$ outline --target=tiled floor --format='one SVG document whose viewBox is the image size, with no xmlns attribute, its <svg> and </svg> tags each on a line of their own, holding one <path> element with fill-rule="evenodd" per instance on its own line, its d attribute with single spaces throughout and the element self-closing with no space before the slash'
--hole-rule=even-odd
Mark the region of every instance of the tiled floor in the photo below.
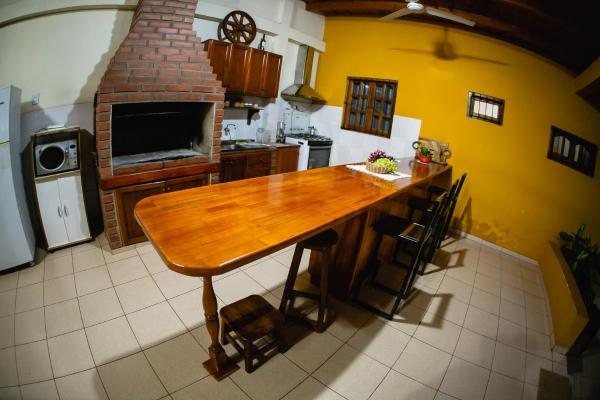
<svg viewBox="0 0 600 400">
<path fill-rule="evenodd" d="M 538 267 L 468 239 L 450 240 L 417 283 L 416 293 L 393 321 L 384 320 L 351 305 L 332 300 L 338 319 L 322 334 L 308 333 L 285 354 L 278 354 L 250 375 L 241 369 L 220 383 L 208 376 L 201 364 L 207 357 L 208 334 L 202 324 L 201 279 L 183 276 L 167 270 L 153 248 L 146 244 L 113 254 L 106 250 L 106 243 L 101 240 L 50 254 L 38 266 L 0 277 L 0 399 L 249 399 L 263 400 L 280 399 L 535 399 L 540 367 L 565 374 L 564 359 L 551 352 L 545 295 Z M 221 306 L 253 293 L 261 294 L 274 304 L 278 304 L 293 249 L 288 249 L 217 278 L 214 285 Z M 303 270 L 308 264 L 308 253 L 303 260 Z M 299 283 L 309 285 L 304 274 Z"/>
</svg>

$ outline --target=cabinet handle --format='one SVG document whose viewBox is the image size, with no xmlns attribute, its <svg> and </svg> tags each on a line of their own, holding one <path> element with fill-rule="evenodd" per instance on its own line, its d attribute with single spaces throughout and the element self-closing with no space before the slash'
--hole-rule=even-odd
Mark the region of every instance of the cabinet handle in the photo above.
<svg viewBox="0 0 600 400">
<path fill-rule="evenodd" d="M 67 217 L 69 216 L 68 210 L 66 206 L 66 205 L 63 206 L 64 210 L 64 214 L 66 218 Z"/>
<path fill-rule="evenodd" d="M 59 217 L 62 218 L 62 214 L 61 207 L 59 206 L 57 206 L 57 209 Z"/>
</svg>

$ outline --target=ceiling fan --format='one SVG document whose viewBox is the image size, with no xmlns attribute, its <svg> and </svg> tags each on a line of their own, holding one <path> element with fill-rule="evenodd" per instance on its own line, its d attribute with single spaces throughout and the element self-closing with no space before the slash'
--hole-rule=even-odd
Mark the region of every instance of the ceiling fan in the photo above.
<svg viewBox="0 0 600 400">
<path fill-rule="evenodd" d="M 463 24 L 473 27 L 475 22 L 443 10 L 421 4 L 418 0 L 405 0 L 407 4 L 406 7 L 380 18 L 382 20 L 392 20 L 404 16 L 412 14 L 423 14 L 425 13 L 434 16 L 446 19 Z"/>
</svg>

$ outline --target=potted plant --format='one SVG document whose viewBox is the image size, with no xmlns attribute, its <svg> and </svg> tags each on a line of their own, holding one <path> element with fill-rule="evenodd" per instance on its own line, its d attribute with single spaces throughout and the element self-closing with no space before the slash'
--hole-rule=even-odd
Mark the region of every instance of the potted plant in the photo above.
<svg viewBox="0 0 600 400">
<path fill-rule="evenodd" d="M 366 169 L 371 172 L 383 174 L 392 173 L 397 170 L 397 166 L 394 160 L 393 156 L 388 155 L 384 152 L 380 150 L 376 150 L 370 154 L 366 163 Z"/>
<path fill-rule="evenodd" d="M 561 251 L 572 271 L 584 299 L 593 301 L 594 295 L 592 284 L 596 274 L 600 268 L 600 247 L 598 243 L 592 243 L 591 235 L 585 233 L 586 225 L 582 224 L 575 233 L 560 232 L 559 235 L 561 242 Z"/>
<path fill-rule="evenodd" d="M 417 150 L 417 155 L 416 153 L 417 160 L 423 163 L 431 163 L 432 159 L 432 151 L 428 148 L 424 146 L 420 146 Z"/>
</svg>

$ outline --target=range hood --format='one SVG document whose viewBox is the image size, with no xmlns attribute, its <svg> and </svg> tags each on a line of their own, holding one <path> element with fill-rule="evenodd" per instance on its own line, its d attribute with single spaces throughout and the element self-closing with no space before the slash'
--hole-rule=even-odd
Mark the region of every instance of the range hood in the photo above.
<svg viewBox="0 0 600 400">
<path fill-rule="evenodd" d="M 310 82 L 315 49 L 306 45 L 300 45 L 299 48 L 296 68 L 295 73 L 294 84 L 290 86 L 281 92 L 281 96 L 284 100 L 313 104 L 325 104 L 325 100 L 312 88 L 310 86 Z"/>
</svg>

